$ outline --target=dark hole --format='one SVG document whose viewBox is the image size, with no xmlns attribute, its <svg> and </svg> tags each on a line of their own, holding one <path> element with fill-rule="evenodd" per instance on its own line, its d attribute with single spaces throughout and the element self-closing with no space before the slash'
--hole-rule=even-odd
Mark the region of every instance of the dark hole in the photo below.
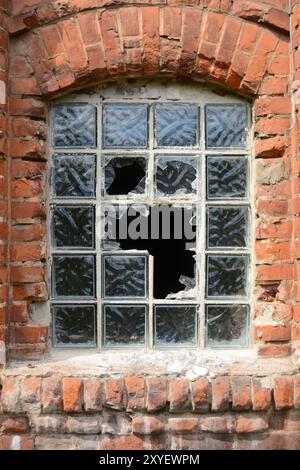
<svg viewBox="0 0 300 470">
<path fill-rule="evenodd" d="M 137 160 L 132 163 L 121 166 L 114 164 L 115 158 L 106 166 L 106 172 L 109 168 L 109 167 L 113 169 L 115 173 L 115 178 L 106 190 L 107 194 L 112 195 L 118 195 L 127 194 L 134 190 L 145 176 L 145 170 Z"/>
<path fill-rule="evenodd" d="M 179 240 L 175 238 L 174 231 L 174 217 L 171 217 L 170 239 L 165 240 L 160 237 L 159 239 L 151 239 L 149 234 L 149 239 L 145 240 L 143 239 L 133 240 L 128 238 L 124 240 L 119 238 L 114 241 L 119 243 L 121 250 L 128 250 L 132 249 L 141 250 L 147 250 L 154 258 L 154 298 L 159 299 L 165 299 L 169 293 L 176 293 L 184 289 L 185 286 L 179 282 L 180 275 L 183 275 L 194 278 L 194 270 L 195 260 L 193 256 L 194 252 L 186 249 L 186 243 L 194 243 L 196 239 L 188 240 L 184 235 L 184 231 L 182 231 L 183 237 Z M 151 234 L 151 216 L 142 216 L 147 219 L 148 229 L 148 233 Z M 116 233 L 119 234 L 119 225 L 122 221 L 123 216 L 117 221 L 116 228 Z M 135 217 L 127 215 L 128 226 Z M 196 227 L 193 225 L 193 232 L 196 233 Z"/>
</svg>

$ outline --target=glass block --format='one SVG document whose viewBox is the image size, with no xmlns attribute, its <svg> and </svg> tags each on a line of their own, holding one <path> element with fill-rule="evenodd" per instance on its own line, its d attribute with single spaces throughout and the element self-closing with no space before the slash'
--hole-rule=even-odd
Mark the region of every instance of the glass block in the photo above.
<svg viewBox="0 0 300 470">
<path fill-rule="evenodd" d="M 248 288 L 247 290 L 248 274 L 248 260 L 246 256 L 208 256 L 207 263 L 207 293 L 208 297 L 243 297 L 247 296 Z"/>
<path fill-rule="evenodd" d="M 146 323 L 146 305 L 104 305 L 104 340 L 105 346 L 116 346 L 133 347 L 138 345 L 142 346 L 145 345 Z"/>
<path fill-rule="evenodd" d="M 87 104 L 65 104 L 63 105 L 58 105 L 54 107 L 53 128 L 53 143 L 54 147 L 96 147 L 96 110 L 95 106 Z"/>
<path fill-rule="evenodd" d="M 197 311 L 196 306 L 180 305 L 168 305 L 164 306 L 155 306 L 155 346 L 195 346 L 197 343 Z"/>
<path fill-rule="evenodd" d="M 125 256 L 115 255 L 103 256 L 103 266 L 104 270 L 103 279 L 104 279 L 103 294 L 105 298 L 127 298 L 134 297 L 145 298 L 147 290 L 147 260 L 146 256 L 132 255 Z"/>
<path fill-rule="evenodd" d="M 159 197 L 169 197 L 183 195 L 192 195 L 197 193 L 198 185 L 198 176 L 197 159 L 193 157 L 182 157 L 178 156 L 170 157 L 161 157 L 156 158 L 155 188 L 156 196 Z"/>
<path fill-rule="evenodd" d="M 245 148 L 247 143 L 248 119 L 247 114 L 248 108 L 243 105 L 210 105 L 206 107 L 206 142 L 207 148 Z"/>
<path fill-rule="evenodd" d="M 96 155 L 81 155 L 55 155 L 53 159 L 53 165 L 52 192 L 53 196 L 64 198 L 95 198 L 95 188 L 96 184 L 95 180 L 96 166 Z"/>
<path fill-rule="evenodd" d="M 105 187 L 105 194 L 110 196 L 115 195 L 128 195 L 141 194 L 145 193 L 146 185 L 146 159 L 142 157 L 127 157 L 124 156 L 120 157 L 113 157 L 115 158 L 107 157 L 105 160 L 105 167 L 104 171 L 105 181 L 104 183 Z"/>
<path fill-rule="evenodd" d="M 208 305 L 206 308 L 206 326 L 207 330 L 206 335 L 206 346 L 213 348 L 239 348 L 248 346 L 248 334 L 249 312 L 249 307 L 246 305 Z"/>
<path fill-rule="evenodd" d="M 94 207 L 90 206 L 58 206 L 53 207 L 52 220 L 53 246 L 57 248 L 77 248 L 90 249 L 94 248 Z"/>
<path fill-rule="evenodd" d="M 66 255 L 64 256 L 54 255 L 52 261 L 52 275 L 53 297 L 72 298 L 82 297 L 91 298 L 95 298 L 95 259 L 93 255 L 84 256 Z"/>
<path fill-rule="evenodd" d="M 77 346 L 94 347 L 97 345 L 96 332 L 96 307 L 93 305 L 52 305 L 53 319 L 53 342 L 54 346 Z"/>
<path fill-rule="evenodd" d="M 148 109 L 147 105 L 141 104 L 109 104 L 104 106 L 103 129 L 104 148 L 144 148 L 148 147 Z"/>
<path fill-rule="evenodd" d="M 248 242 L 248 219 L 249 211 L 247 207 L 227 207 L 215 206 L 208 208 L 207 218 L 208 220 L 208 238 L 207 242 L 208 248 L 213 248 L 246 247 Z"/>
<path fill-rule="evenodd" d="M 247 195 L 247 160 L 243 157 L 207 157 L 207 189 L 208 199 L 234 199 L 245 198 Z"/>
<path fill-rule="evenodd" d="M 191 104 L 158 104 L 155 108 L 155 135 L 157 147 L 195 147 L 198 142 L 198 131 L 199 125 L 198 106 Z"/>
</svg>

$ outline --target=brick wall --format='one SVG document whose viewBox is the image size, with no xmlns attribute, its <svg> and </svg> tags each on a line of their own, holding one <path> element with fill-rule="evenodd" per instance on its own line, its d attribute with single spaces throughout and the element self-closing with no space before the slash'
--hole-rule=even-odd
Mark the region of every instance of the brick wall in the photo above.
<svg viewBox="0 0 300 470">
<path fill-rule="evenodd" d="M 6 2 L 1 1 L 0 32 L 1 80 L 5 81 L 8 49 L 7 24 L 10 32 L 9 63 L 9 127 L 6 106 L 1 104 L 1 160 L 4 180 L 0 214 L 4 223 L 1 277 L 0 347 L 6 343 L 10 359 L 42 359 L 49 349 L 48 328 L 29 316 L 30 304 L 47 300 L 47 114 L 47 103 L 54 98 L 81 88 L 126 77 L 165 77 L 207 82 L 216 87 L 237 93 L 253 100 L 255 141 L 254 152 L 256 171 L 255 193 L 256 217 L 254 313 L 252 336 L 255 351 L 260 358 L 288 358 L 300 364 L 299 255 L 299 156 L 300 10 L 298 1 L 274 0 L 262 2 L 239 0 L 148 1 L 73 0 L 57 1 L 11 0 L 9 22 L 5 14 Z M 61 375 L 55 387 L 51 377 L 43 379 L 42 391 L 50 381 L 48 394 L 60 402 L 49 417 L 47 411 L 40 416 L 40 378 L 34 378 L 28 368 L 27 377 L 30 398 L 28 402 L 18 394 L 27 389 L 21 378 L 11 378 L 7 366 L 2 397 L 3 415 L 0 419 L 0 446 L 7 448 L 18 442 L 21 448 L 54 446 L 58 442 L 67 447 L 86 446 L 176 447 L 271 448 L 300 447 L 298 378 L 286 375 L 274 380 L 267 392 L 259 386 L 260 379 L 247 374 L 238 380 L 222 375 L 211 383 L 212 392 L 181 379 L 174 387 L 168 378 L 168 393 L 160 390 L 160 378 L 147 378 L 145 393 L 149 397 L 151 379 L 163 404 L 161 409 L 146 410 L 144 402 L 144 377 L 111 382 L 115 401 L 124 396 L 124 403 L 115 407 L 103 396 L 105 411 L 83 408 L 82 395 L 88 380 L 63 378 L 64 408 L 66 415 L 62 414 L 60 398 Z M 106 410 L 115 409 L 111 419 L 124 421 L 124 433 L 110 440 L 106 426 L 100 441 L 89 429 L 98 429 L 105 422 Z M 194 391 L 200 401 L 208 392 L 209 403 L 198 409 L 192 399 Z M 65 433 L 61 441 L 53 436 L 60 421 Z M 9 257 L 9 312 L 7 308 L 7 252 Z M 9 167 L 7 167 L 6 132 L 9 132 Z M 173 409 L 172 389 L 181 396 Z M 72 423 L 73 415 L 84 411 L 88 414 L 79 417 Z M 278 407 L 281 395 L 288 404 Z M 9 408 L 6 397 L 11 395 L 13 406 Z M 261 374 L 268 379 L 267 367 Z M 262 410 L 254 403 L 263 402 Z M 19 441 L 13 440 L 12 435 L 19 435 Z M 132 395 L 134 411 L 129 404 Z M 9 338 L 6 325 L 9 317 Z M 259 400 L 255 398 L 257 384 Z"/>
</svg>

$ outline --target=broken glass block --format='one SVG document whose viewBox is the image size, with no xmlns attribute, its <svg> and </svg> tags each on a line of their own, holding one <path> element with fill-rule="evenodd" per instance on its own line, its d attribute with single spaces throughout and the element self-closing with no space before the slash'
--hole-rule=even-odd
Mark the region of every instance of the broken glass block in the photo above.
<svg viewBox="0 0 300 470">
<path fill-rule="evenodd" d="M 142 305 L 104 305 L 104 329 L 105 331 L 104 336 L 105 346 L 126 346 L 145 345 L 146 316 L 146 306 Z"/>
<path fill-rule="evenodd" d="M 147 260 L 146 256 L 131 255 L 105 255 L 103 259 L 104 274 L 103 275 L 104 281 L 103 292 L 104 298 L 123 298 L 136 297 L 145 298 L 147 294 Z"/>
<path fill-rule="evenodd" d="M 207 297 L 232 297 L 234 296 L 243 297 L 247 296 L 248 266 L 248 260 L 246 256 L 211 256 L 213 255 L 207 257 Z"/>
<path fill-rule="evenodd" d="M 53 164 L 54 164 L 52 176 L 52 188 L 53 196 L 65 198 L 95 198 L 95 189 L 96 155 L 55 155 L 53 159 Z"/>
<path fill-rule="evenodd" d="M 239 348 L 248 346 L 248 333 L 249 311 L 249 307 L 246 305 L 206 305 L 206 326 L 207 330 L 206 337 L 206 346 L 213 348 L 232 348 L 236 347 Z"/>
<path fill-rule="evenodd" d="M 214 248 L 221 247 L 225 248 L 232 247 L 246 247 L 248 240 L 248 218 L 249 212 L 247 207 L 227 207 L 216 206 L 208 208 L 207 216 L 208 222 L 208 248 Z"/>
<path fill-rule="evenodd" d="M 58 105 L 54 106 L 53 129 L 53 143 L 54 147 L 96 147 L 96 110 L 95 106 L 87 104 L 65 104 L 63 105 Z"/>
<path fill-rule="evenodd" d="M 58 206 L 53 207 L 52 218 L 53 247 L 59 248 L 79 248 L 90 249 L 94 248 L 94 207 L 90 206 Z"/>
<path fill-rule="evenodd" d="M 198 176 L 197 159 L 193 157 L 179 157 L 161 156 L 156 159 L 155 189 L 157 197 L 165 197 L 196 194 L 198 187 Z"/>
<path fill-rule="evenodd" d="M 245 198 L 247 194 L 247 160 L 243 157 L 223 157 L 207 157 L 207 187 L 208 199 L 234 199 Z"/>
<path fill-rule="evenodd" d="M 93 305 L 52 305 L 53 319 L 53 346 L 75 346 L 96 347 L 97 343 L 96 334 L 96 307 Z"/>
<path fill-rule="evenodd" d="M 128 195 L 141 194 L 145 193 L 146 183 L 146 159 L 141 157 L 127 157 L 124 156 L 120 157 L 111 157 L 106 158 L 104 171 L 105 175 L 105 193 L 108 195 Z"/>
<path fill-rule="evenodd" d="M 62 256 L 58 255 L 54 255 L 52 259 L 52 284 L 53 288 L 52 290 L 54 298 L 60 297 L 63 298 L 79 298 L 83 297 L 90 298 L 95 298 L 95 257 L 91 255 L 85 256 L 66 255 Z"/>
<path fill-rule="evenodd" d="M 166 346 L 170 345 L 175 346 L 195 346 L 197 343 L 197 313 L 196 306 L 178 305 L 168 305 L 164 306 L 155 306 L 155 346 Z"/>
<path fill-rule="evenodd" d="M 103 126 L 104 148 L 148 148 L 148 107 L 144 104 L 108 104 L 103 107 L 104 118 L 103 116 Z"/>
<path fill-rule="evenodd" d="M 207 148 L 245 148 L 247 144 L 248 118 L 247 113 L 248 109 L 247 106 L 241 105 L 208 105 L 206 108 L 206 142 Z"/>
<path fill-rule="evenodd" d="M 195 147 L 198 142 L 198 131 L 199 125 L 198 106 L 191 104 L 157 104 L 155 108 L 155 129 L 156 147 Z"/>
</svg>

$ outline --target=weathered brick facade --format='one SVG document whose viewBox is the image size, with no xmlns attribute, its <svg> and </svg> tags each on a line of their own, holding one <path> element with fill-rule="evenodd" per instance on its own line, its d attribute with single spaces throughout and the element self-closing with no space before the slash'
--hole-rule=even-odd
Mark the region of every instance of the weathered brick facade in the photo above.
<svg viewBox="0 0 300 470">
<path fill-rule="evenodd" d="M 142 0 L 138 2 L 118 0 L 0 0 L 0 222 L 2 242 L 0 256 L 0 362 L 3 366 L 0 425 L 0 448 L 41 449 L 59 448 L 126 449 L 300 449 L 300 443 L 300 243 L 300 166 L 300 4 L 298 0 L 247 1 L 243 0 Z M 155 78 L 160 77 L 209 83 L 223 93 L 229 90 L 253 101 L 256 224 L 254 261 L 255 267 L 254 315 L 252 321 L 253 350 L 259 362 L 259 368 L 228 366 L 207 378 L 190 380 L 180 374 L 117 370 L 103 374 L 60 368 L 47 363 L 47 371 L 43 371 L 43 364 L 50 348 L 48 328 L 30 315 L 30 304 L 47 301 L 47 183 L 48 133 L 47 108 L 50 100 L 72 91 L 124 78 Z M 9 360 L 23 360 L 21 369 L 11 366 Z M 35 358 L 39 366 L 25 367 Z"/>
</svg>

